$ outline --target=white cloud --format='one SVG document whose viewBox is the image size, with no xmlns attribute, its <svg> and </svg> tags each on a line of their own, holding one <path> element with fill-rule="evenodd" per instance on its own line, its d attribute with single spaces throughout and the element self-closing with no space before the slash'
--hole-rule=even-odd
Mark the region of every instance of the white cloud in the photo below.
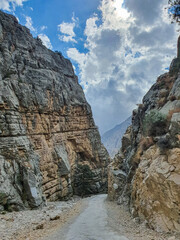
<svg viewBox="0 0 180 240">
<path fill-rule="evenodd" d="M 59 40 L 66 42 L 76 42 L 74 43 L 78 42 L 75 40 L 76 35 L 74 31 L 74 29 L 77 25 L 78 24 L 78 20 L 79 19 L 72 17 L 72 21 L 71 23 L 63 22 L 62 23 L 58 25 L 58 30 L 59 30 L 61 34 L 59 34 Z"/>
<path fill-rule="evenodd" d="M 40 31 L 43 31 L 47 29 L 47 26 L 44 25 L 43 26 L 42 25 L 40 29 L 42 30 Z"/>
<path fill-rule="evenodd" d="M 35 32 L 36 30 L 33 26 L 33 22 L 31 17 L 27 16 L 26 17 L 25 16 L 26 20 L 25 26 L 31 30 L 31 31 Z"/>
<path fill-rule="evenodd" d="M 52 49 L 52 45 L 50 40 L 48 36 L 44 34 L 39 34 L 38 36 L 42 41 L 45 46 L 50 49 Z"/>
<path fill-rule="evenodd" d="M 59 35 L 59 40 L 65 42 L 73 42 L 77 43 L 77 41 L 73 38 L 75 37 L 73 37 L 69 35 L 70 36 L 63 35 Z"/>
<path fill-rule="evenodd" d="M 82 66 L 84 65 L 86 59 L 86 55 L 83 53 L 79 53 L 79 51 L 75 48 L 69 48 L 67 52 L 68 56 L 73 59 L 77 62 Z"/>
<path fill-rule="evenodd" d="M 63 23 L 58 25 L 59 31 L 64 34 L 69 35 L 71 35 L 73 38 L 75 36 L 74 29 L 75 25 L 74 21 L 73 23 L 67 23 L 63 22 Z"/>
<path fill-rule="evenodd" d="M 84 45 L 88 51 L 86 54 L 80 52 L 75 48 L 68 49 L 67 54 L 70 58 L 78 63 L 80 70 L 80 77 L 81 83 L 84 87 L 87 99 L 91 105 L 96 122 L 102 132 L 110 128 L 124 120 L 131 114 L 133 108 L 136 108 L 136 103 L 140 102 L 143 96 L 155 81 L 158 75 L 165 72 L 165 68 L 168 67 L 172 59 L 176 54 L 176 46 L 177 34 L 175 30 L 175 26 L 168 22 L 164 12 L 164 6 L 167 5 L 167 0 L 158 1 L 156 0 L 136 0 L 126 0 L 125 2 L 122 0 L 102 0 L 99 9 L 101 12 L 101 17 L 94 15 L 86 20 L 86 27 L 84 32 L 86 39 Z"/>
<path fill-rule="evenodd" d="M 23 2 L 28 1 L 26 0 L 0 0 L 0 9 L 9 11 L 13 11 L 11 10 L 14 9 L 18 6 L 23 6 Z"/>
</svg>

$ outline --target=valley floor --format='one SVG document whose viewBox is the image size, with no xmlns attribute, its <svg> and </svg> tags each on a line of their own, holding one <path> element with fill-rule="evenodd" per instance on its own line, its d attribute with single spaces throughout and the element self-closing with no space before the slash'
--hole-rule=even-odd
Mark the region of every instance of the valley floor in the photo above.
<svg viewBox="0 0 180 240">
<path fill-rule="evenodd" d="M 180 236 L 157 233 L 154 231 L 149 229 L 143 224 L 136 223 L 130 216 L 128 212 L 122 207 L 113 202 L 107 201 L 107 195 L 98 195 L 83 199 L 77 198 L 71 201 L 67 202 L 48 203 L 48 206 L 40 210 L 17 212 L 19 213 L 8 213 L 5 215 L 0 215 L 0 240 L 75 240 L 179 240 Z"/>
</svg>

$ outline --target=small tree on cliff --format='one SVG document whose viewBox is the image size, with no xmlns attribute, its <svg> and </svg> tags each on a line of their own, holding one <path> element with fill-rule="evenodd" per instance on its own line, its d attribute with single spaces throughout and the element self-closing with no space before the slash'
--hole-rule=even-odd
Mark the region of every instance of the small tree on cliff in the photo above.
<svg viewBox="0 0 180 240">
<path fill-rule="evenodd" d="M 180 23 L 180 0 L 169 0 L 168 3 L 169 4 L 168 11 L 169 14 L 172 19 L 172 22 L 176 22 Z"/>
</svg>

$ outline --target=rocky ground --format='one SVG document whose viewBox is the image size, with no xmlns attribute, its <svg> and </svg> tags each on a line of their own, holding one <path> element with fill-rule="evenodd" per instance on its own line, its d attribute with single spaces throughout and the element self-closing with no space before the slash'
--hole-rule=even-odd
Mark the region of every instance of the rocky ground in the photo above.
<svg viewBox="0 0 180 240">
<path fill-rule="evenodd" d="M 117 202 L 107 201 L 105 202 L 108 215 L 108 225 L 116 231 L 125 236 L 130 240 L 178 240 L 180 239 L 180 235 L 178 233 L 177 235 L 172 233 L 167 234 L 159 233 L 153 230 L 149 229 L 145 222 L 140 224 L 136 220 L 131 217 L 128 211 L 128 209 L 126 209 L 121 205 L 117 205 Z"/>
<path fill-rule="evenodd" d="M 80 212 L 80 210 L 83 205 L 83 201 L 78 197 L 74 197 L 73 199 L 67 202 L 51 202 L 46 204 L 48 205 L 42 208 L 42 209 L 17 212 L 8 213 L 4 214 L 0 214 L 0 240 L 36 240 L 47 234 L 50 234 L 51 231 L 55 231 L 55 230 L 58 225 L 58 228 L 70 219 L 71 219 Z"/>
<path fill-rule="evenodd" d="M 48 205 L 39 210 L 16 212 L 8 213 L 0 215 L 0 240 L 33 240 L 54 239 L 50 236 L 59 236 L 58 233 L 66 233 L 66 229 L 71 229 L 71 227 L 88 207 L 88 205 L 92 205 L 92 198 L 86 198 L 82 199 L 78 198 L 75 198 L 70 201 L 65 202 L 48 203 Z M 131 218 L 129 213 L 126 209 L 121 206 L 118 206 L 115 202 L 111 202 L 106 200 L 104 202 L 104 197 L 100 199 L 102 199 L 108 216 L 107 221 L 108 228 L 115 234 L 117 240 L 117 236 L 123 236 L 130 240 L 180 240 L 180 235 L 170 234 L 166 234 L 158 233 L 154 231 L 149 229 L 145 224 L 140 224 L 135 221 Z M 94 203 L 98 203 L 97 202 L 94 197 Z M 99 221 L 104 221 L 103 219 L 99 219 Z M 104 213 L 101 215 L 104 216 Z M 76 236 L 73 237 L 76 239 Z M 89 218 L 87 215 L 87 219 Z"/>
</svg>

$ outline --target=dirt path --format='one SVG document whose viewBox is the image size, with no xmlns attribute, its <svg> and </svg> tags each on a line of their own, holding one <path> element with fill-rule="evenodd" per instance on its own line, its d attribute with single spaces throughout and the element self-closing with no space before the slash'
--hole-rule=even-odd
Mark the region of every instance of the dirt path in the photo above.
<svg viewBox="0 0 180 240">
<path fill-rule="evenodd" d="M 180 240 L 180 235 L 164 234 L 158 233 L 148 228 L 143 224 L 136 223 L 131 217 L 128 211 L 126 211 L 123 207 L 119 206 L 114 202 L 107 201 L 107 195 L 98 195 L 83 199 L 76 199 L 72 201 L 66 202 L 49 203 L 48 206 L 40 210 L 30 211 L 25 211 L 17 213 L 9 213 L 5 215 L 0 215 L 0 240 Z"/>
<path fill-rule="evenodd" d="M 161 234 L 149 229 L 145 225 L 141 225 L 133 221 L 128 212 L 124 208 L 117 205 L 116 203 L 107 201 L 107 195 L 98 195 L 90 198 L 85 199 L 86 203 L 83 210 L 81 208 L 81 213 L 75 218 L 64 225 L 63 228 L 60 228 L 53 233 L 42 239 L 45 240 L 180 240 L 178 236 L 171 235 Z"/>
<path fill-rule="evenodd" d="M 127 238 L 118 234 L 117 234 L 107 226 L 107 220 L 108 218 L 107 213 L 104 202 L 107 196 L 105 195 L 98 195 L 92 197 L 88 199 L 88 205 L 80 215 L 76 218 L 74 222 L 67 226 L 63 229 L 61 229 L 52 235 L 44 239 L 46 240 L 99 240 L 128 240 Z"/>
</svg>

